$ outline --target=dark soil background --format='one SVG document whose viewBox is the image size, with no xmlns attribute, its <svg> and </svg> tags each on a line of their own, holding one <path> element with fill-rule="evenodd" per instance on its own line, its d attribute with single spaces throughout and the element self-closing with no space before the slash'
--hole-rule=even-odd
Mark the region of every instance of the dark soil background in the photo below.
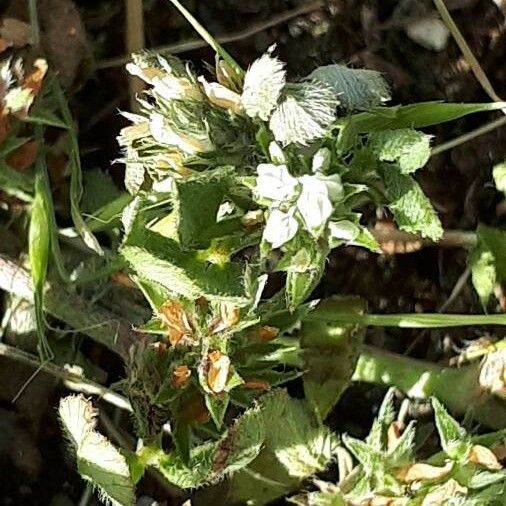
<svg viewBox="0 0 506 506">
<path fill-rule="evenodd" d="M 253 28 L 291 10 L 312 4 L 308 12 L 225 46 L 244 67 L 275 42 L 291 76 L 304 75 L 318 65 L 341 62 L 382 71 L 392 86 L 394 104 L 431 100 L 478 102 L 490 100 L 480 87 L 451 38 L 442 52 L 426 49 L 406 35 L 405 25 L 426 15 L 433 8 L 430 0 L 336 0 L 317 3 L 304 0 L 192 0 L 183 2 L 213 34 L 227 34 Z M 71 106 L 79 124 L 84 169 L 108 170 L 120 186 L 124 168 L 110 162 L 119 156 L 116 137 L 125 122 L 117 110 L 129 110 L 128 77 L 123 67 L 109 60 L 125 55 L 125 21 L 124 2 L 111 0 L 40 0 L 41 26 L 49 63 L 57 68 L 71 98 Z M 0 359 L 0 505 L 81 505 L 85 486 L 65 458 L 64 447 L 55 415 L 57 401 L 63 390 L 55 381 L 41 373 L 27 388 L 14 405 L 10 402 L 33 371 Z M 333 252 L 318 294 L 347 293 L 360 295 L 367 299 L 370 312 L 436 312 L 447 299 L 467 264 L 467 253 L 461 249 L 426 248 L 410 254 L 374 255 L 352 247 Z M 506 224 L 506 205 L 492 185 L 491 168 L 506 157 L 506 128 L 501 128 L 434 157 L 418 177 L 439 213 L 445 228 L 473 230 L 479 222 L 500 226 Z M 446 0 L 451 13 L 499 96 L 506 97 L 506 2 L 502 0 Z M 446 331 L 369 330 L 368 342 L 397 352 L 437 362 L 446 360 L 468 341 L 486 336 L 482 328 Z M 367 432 L 384 390 L 358 384 L 349 389 L 328 421 L 333 427 L 362 436 Z M 183 18 L 164 0 L 144 0 L 146 47 L 156 47 L 196 38 Z M 497 118 L 500 113 L 477 115 L 433 129 L 436 145 Z M 482 310 L 469 281 L 446 311 L 474 313 Z M 184 499 L 159 488 L 156 482 L 145 479 L 139 490 L 158 499 L 163 504 L 181 504 Z M 0 2 L 2 16 L 27 20 L 25 1 Z M 211 50 L 206 48 L 184 52 L 179 56 L 192 60 L 197 68 L 215 60 Z M 371 223 L 378 219 L 381 227 L 389 227 L 389 217 L 369 212 Z M 505 311 L 505 297 L 500 294 L 499 301 Z M 113 375 L 118 373 L 116 363 L 111 368 Z"/>
</svg>

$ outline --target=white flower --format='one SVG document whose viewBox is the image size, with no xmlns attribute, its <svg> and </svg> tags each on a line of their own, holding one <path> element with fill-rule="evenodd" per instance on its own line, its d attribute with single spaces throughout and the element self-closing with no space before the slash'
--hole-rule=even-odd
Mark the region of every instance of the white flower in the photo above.
<svg viewBox="0 0 506 506">
<path fill-rule="evenodd" d="M 269 154 L 272 162 L 279 165 L 287 163 L 283 152 L 281 148 L 276 142 L 272 141 L 269 145 Z"/>
<path fill-rule="evenodd" d="M 309 231 L 318 231 L 326 222 L 332 213 L 333 209 L 326 183 L 313 176 L 304 175 L 298 179 L 302 185 L 302 190 L 297 202 L 297 207 L 304 221 L 306 226 Z"/>
<path fill-rule="evenodd" d="M 203 85 L 205 94 L 211 103 L 225 109 L 228 109 L 235 113 L 240 113 L 242 110 L 241 96 L 235 92 L 218 83 L 209 83 L 202 75 L 198 79 Z"/>
<path fill-rule="evenodd" d="M 330 164 L 331 157 L 331 153 L 328 148 L 322 147 L 317 151 L 313 157 L 312 164 L 312 173 L 324 173 L 328 168 Z"/>
<path fill-rule="evenodd" d="M 198 139 L 193 137 L 185 136 L 176 133 L 166 123 L 164 118 L 161 114 L 155 113 L 150 116 L 150 132 L 157 143 L 177 147 L 186 153 L 191 154 L 210 151 L 214 148 L 209 138 Z"/>
<path fill-rule="evenodd" d="M 280 202 L 287 200 L 294 196 L 297 185 L 297 179 L 290 175 L 286 165 L 263 164 L 259 164 L 257 168 L 258 175 L 256 183 L 256 193 L 261 197 Z"/>
<path fill-rule="evenodd" d="M 152 188 L 155 192 L 160 193 L 170 193 L 174 191 L 175 186 L 175 182 L 173 177 L 168 177 L 162 180 L 153 182 Z"/>
<path fill-rule="evenodd" d="M 332 202 L 340 202 L 344 197 L 344 189 L 342 184 L 340 175 L 338 174 L 328 176 L 318 175 L 315 177 L 326 184 L 329 197 Z"/>
<path fill-rule="evenodd" d="M 281 246 L 292 239 L 296 235 L 298 228 L 298 222 L 293 216 L 293 207 L 292 210 L 288 212 L 284 212 L 274 208 L 269 214 L 263 234 L 263 239 L 271 244 L 273 249 L 279 248 Z"/>
</svg>

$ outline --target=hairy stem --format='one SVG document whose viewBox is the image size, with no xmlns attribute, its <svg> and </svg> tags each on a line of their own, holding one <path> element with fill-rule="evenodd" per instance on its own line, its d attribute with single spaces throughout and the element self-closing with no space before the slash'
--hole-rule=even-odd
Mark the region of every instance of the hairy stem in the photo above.
<svg viewBox="0 0 506 506">
<path fill-rule="evenodd" d="M 478 362 L 459 368 L 442 366 L 388 352 L 371 347 L 365 346 L 359 359 L 352 380 L 397 387 L 411 397 L 419 399 L 425 399 L 434 396 L 446 404 L 451 411 L 461 414 L 471 410 L 474 417 L 483 424 L 494 429 L 503 429 L 506 425 L 506 403 L 484 392 L 479 382 L 480 366 Z"/>
</svg>

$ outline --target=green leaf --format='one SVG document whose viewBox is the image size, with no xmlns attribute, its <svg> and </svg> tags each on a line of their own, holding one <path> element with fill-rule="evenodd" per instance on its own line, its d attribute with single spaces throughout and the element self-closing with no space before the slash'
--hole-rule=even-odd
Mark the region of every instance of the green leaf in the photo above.
<svg viewBox="0 0 506 506">
<path fill-rule="evenodd" d="M 71 395 L 60 400 L 59 409 L 59 415 L 61 423 L 77 461 L 77 468 L 82 477 L 93 484 L 97 489 L 102 500 L 116 506 L 133 506 L 135 499 L 134 486 L 129 466 L 125 458 L 114 445 L 96 430 L 96 419 L 97 413 L 93 408 L 90 401 L 85 399 L 83 395 Z"/>
<path fill-rule="evenodd" d="M 343 107 L 349 110 L 362 110 L 377 106 L 383 102 L 391 98 L 388 86 L 382 75 L 378 72 L 372 70 L 362 69 L 355 69 L 349 68 L 344 65 L 334 64 L 318 67 L 307 78 L 320 81 L 331 87 L 337 95 Z"/>
<path fill-rule="evenodd" d="M 0 189 L 7 194 L 20 199 L 21 200 L 31 202 L 34 188 L 34 183 L 33 179 L 19 172 L 12 169 L 3 162 L 0 162 Z"/>
<path fill-rule="evenodd" d="M 45 336 L 45 323 L 43 309 L 44 288 L 49 260 L 50 250 L 50 240 L 51 236 L 50 227 L 50 219 L 45 197 L 45 183 L 43 169 L 39 159 L 35 182 L 35 196 L 32 204 L 28 243 L 28 248 L 32 279 L 34 290 L 35 311 L 37 324 L 37 331 L 39 342 L 39 352 L 42 360 L 48 359 L 52 354 Z"/>
<path fill-rule="evenodd" d="M 177 218 L 179 239 L 183 248 L 207 248 L 212 238 L 217 235 L 219 229 L 217 222 L 217 215 L 224 196 L 229 177 L 229 173 L 223 173 L 222 169 L 215 177 L 207 173 L 197 178 L 176 182 L 176 190 L 175 211 Z"/>
<path fill-rule="evenodd" d="M 430 136 L 412 129 L 398 129 L 396 130 L 386 130 L 370 134 L 368 143 L 373 152 L 379 160 L 387 162 L 397 162 L 402 173 L 407 174 L 413 173 L 426 164 L 430 156 Z"/>
<path fill-rule="evenodd" d="M 441 403 L 436 398 L 432 398 L 432 405 L 434 410 L 436 426 L 439 434 L 442 448 L 452 459 L 461 459 L 465 458 L 470 447 L 470 443 L 466 432 L 453 417 L 451 417 Z"/>
<path fill-rule="evenodd" d="M 394 398 L 394 390 L 392 387 L 387 393 L 384 398 L 376 418 L 373 423 L 371 430 L 366 440 L 367 444 L 372 448 L 378 451 L 384 450 L 386 446 L 387 431 L 389 426 L 393 422 L 395 415 L 393 400 Z"/>
<path fill-rule="evenodd" d="M 471 276 L 473 285 L 480 299 L 482 305 L 485 307 L 489 300 L 490 296 L 493 292 L 497 281 L 496 269 L 495 264 L 495 259 L 493 253 L 482 244 L 479 244 L 472 252 L 470 257 L 471 267 Z"/>
<path fill-rule="evenodd" d="M 303 321 L 299 334 L 304 360 L 304 391 L 306 398 L 322 422 L 336 403 L 349 383 L 358 359 L 359 352 L 365 333 L 365 327 L 327 322 L 309 321 Z M 325 307 L 329 312 L 333 309 L 341 313 L 363 313 L 365 308 L 362 300 L 356 297 L 335 297 L 321 301 L 313 312 L 317 313 L 319 308 Z"/>
<path fill-rule="evenodd" d="M 137 237 L 137 241 L 132 240 L 121 248 L 121 254 L 137 274 L 143 279 L 162 286 L 171 292 L 193 300 L 203 296 L 211 300 L 227 301 L 242 305 L 248 302 L 243 284 L 243 269 L 239 264 L 231 263 L 222 266 L 208 263 L 199 259 L 195 253 L 182 251 L 176 242 L 146 230 L 141 235 Z"/>
<path fill-rule="evenodd" d="M 498 190 L 506 194 L 506 162 L 501 162 L 503 163 L 496 164 L 493 169 L 493 178 L 496 186 Z"/>
<path fill-rule="evenodd" d="M 70 201 L 71 215 L 76 229 L 87 246 L 98 254 L 103 256 L 103 250 L 95 237 L 82 217 L 79 205 L 83 190 L 82 181 L 82 175 L 78 139 L 75 125 L 62 89 L 55 79 L 54 82 L 54 89 L 65 124 L 68 131 L 69 139 L 69 158 L 70 186 Z"/>
<path fill-rule="evenodd" d="M 36 111 L 32 111 L 23 121 L 37 125 L 54 127 L 63 129 L 67 129 L 69 126 L 50 110 L 43 109 L 39 109 Z"/>
<path fill-rule="evenodd" d="M 169 0 L 179 11 L 208 45 L 228 64 L 240 79 L 244 76 L 244 72 L 236 61 L 232 57 L 217 41 L 195 18 L 178 0 Z"/>
<path fill-rule="evenodd" d="M 443 231 L 441 223 L 428 198 L 426 197 L 418 184 L 411 176 L 403 174 L 397 169 L 393 167 L 388 167 L 383 172 L 383 177 L 390 202 L 388 206 L 394 215 L 395 221 L 401 229 L 411 233 L 418 233 L 435 241 L 442 237 Z"/>
<path fill-rule="evenodd" d="M 227 408 L 229 404 L 229 396 L 227 393 L 223 393 L 219 395 L 205 395 L 205 403 L 213 421 L 218 429 L 222 427 L 224 418 Z"/>
<path fill-rule="evenodd" d="M 285 255 L 280 263 L 281 265 L 288 264 L 286 268 L 287 272 L 285 291 L 286 303 L 291 312 L 301 305 L 316 287 L 320 280 L 324 272 L 327 257 L 329 249 L 327 244 L 319 244 L 312 242 L 308 244 L 301 244 L 299 248 L 292 254 Z"/>
<path fill-rule="evenodd" d="M 173 425 L 172 438 L 178 452 L 183 462 L 187 465 L 189 464 L 191 451 L 190 449 L 191 441 L 191 428 L 186 420 L 176 419 Z"/>
<path fill-rule="evenodd" d="M 89 214 L 94 213 L 119 197 L 121 193 L 114 183 L 110 175 L 98 169 L 88 170 L 83 174 L 84 190 L 81 205 L 83 212 Z"/>
<path fill-rule="evenodd" d="M 454 120 L 467 115 L 480 112 L 499 110 L 506 107 L 506 102 L 480 103 L 468 104 L 433 102 L 423 102 L 411 105 L 380 108 L 354 115 L 347 119 L 340 120 L 338 124 L 343 126 L 347 125 L 351 127 L 355 133 L 366 133 L 381 130 L 405 128 L 421 128 Z"/>
<path fill-rule="evenodd" d="M 415 447 L 415 422 L 411 421 L 405 429 L 395 446 L 389 453 L 389 462 L 396 467 L 401 467 L 407 465 L 413 458 Z"/>
<path fill-rule="evenodd" d="M 305 81 L 301 83 L 290 84 L 285 87 L 284 94 L 279 105 L 275 110 L 270 120 L 269 126 L 276 140 L 284 146 L 291 144 L 306 145 L 315 140 L 324 137 L 335 118 L 338 101 L 333 91 L 327 85 L 317 82 Z"/>
<path fill-rule="evenodd" d="M 300 481 L 324 469 L 336 454 L 338 446 L 337 438 L 326 427 L 316 424 L 305 401 L 291 399 L 284 390 L 275 390 L 262 397 L 262 415 L 265 426 L 265 441 L 262 450 L 256 459 L 248 465 L 248 470 L 236 474 L 231 481 L 229 491 L 231 502 L 241 504 L 247 502 L 252 505 L 263 505 L 297 487 Z"/>
<path fill-rule="evenodd" d="M 365 442 L 355 438 L 351 437 L 346 434 L 343 434 L 342 439 L 345 445 L 355 457 L 362 466 L 366 469 L 371 469 L 373 464 L 373 460 L 376 455 L 372 448 Z"/>
<path fill-rule="evenodd" d="M 498 282 L 502 282 L 506 280 L 506 232 L 502 230 L 480 224 L 477 229 L 478 244 L 482 246 L 486 250 L 491 252 L 494 258 Z"/>
<path fill-rule="evenodd" d="M 258 117 L 264 121 L 268 121 L 271 114 L 277 104 L 282 91 L 286 83 L 284 65 L 278 58 L 271 55 L 269 51 L 254 61 L 246 73 L 244 81 L 244 85 L 241 100 L 247 115 L 253 118 Z"/>
</svg>

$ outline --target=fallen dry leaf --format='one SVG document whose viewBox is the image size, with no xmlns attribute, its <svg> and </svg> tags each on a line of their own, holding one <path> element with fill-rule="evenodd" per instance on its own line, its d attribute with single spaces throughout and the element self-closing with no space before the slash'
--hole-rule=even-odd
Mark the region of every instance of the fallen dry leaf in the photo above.
<svg viewBox="0 0 506 506">
<path fill-rule="evenodd" d="M 224 391 L 230 370 L 230 361 L 229 357 L 217 350 L 208 353 L 208 363 L 207 382 L 210 389 L 215 393 L 220 393 Z"/>
<path fill-rule="evenodd" d="M 434 466 L 424 463 L 416 463 L 408 466 L 400 470 L 396 475 L 397 479 L 406 483 L 411 483 L 417 481 L 422 481 L 435 480 L 443 478 L 449 474 L 453 467 L 453 462 L 447 462 L 443 467 Z"/>
</svg>

